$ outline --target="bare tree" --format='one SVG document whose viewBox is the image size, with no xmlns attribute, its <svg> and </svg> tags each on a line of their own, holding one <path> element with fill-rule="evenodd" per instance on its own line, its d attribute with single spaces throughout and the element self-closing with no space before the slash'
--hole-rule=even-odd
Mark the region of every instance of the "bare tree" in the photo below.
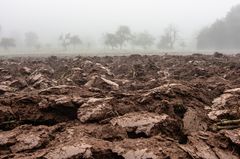
<svg viewBox="0 0 240 159">
<path fill-rule="evenodd" d="M 61 45 L 66 49 L 67 49 L 67 47 L 71 45 L 75 48 L 77 44 L 78 45 L 82 44 L 82 42 L 78 35 L 73 35 L 73 36 L 69 33 L 65 34 L 60 35 L 59 40 L 61 41 Z"/>
<path fill-rule="evenodd" d="M 141 33 L 140 33 L 133 36 L 132 35 L 132 40 L 131 40 L 133 45 L 143 47 L 141 48 L 146 49 L 148 48 L 154 44 L 154 40 L 155 40 L 153 36 L 146 31 Z"/>
<path fill-rule="evenodd" d="M 159 43 L 158 41 L 157 47 L 160 49 L 170 49 L 170 45 L 169 47 L 170 41 L 171 41 L 169 36 L 163 35 L 165 36 L 161 36 L 160 39 Z"/>
<path fill-rule="evenodd" d="M 25 42 L 28 47 L 32 47 L 33 48 L 34 47 L 35 49 L 38 44 L 39 46 L 39 41 L 38 43 L 39 38 L 37 34 L 33 32 L 28 32 L 26 33 L 25 34 Z"/>
<path fill-rule="evenodd" d="M 115 46 L 116 48 L 118 45 L 118 40 L 116 35 L 111 33 L 107 33 L 104 38 L 104 44 L 111 47 L 113 50 Z"/>
<path fill-rule="evenodd" d="M 69 33 L 65 34 L 60 35 L 59 39 L 61 43 L 61 45 L 65 48 L 63 49 L 67 49 L 67 48 L 70 44 L 70 40 L 71 34 Z"/>
<path fill-rule="evenodd" d="M 76 48 L 76 46 L 82 44 L 82 42 L 78 35 L 73 35 L 75 36 L 71 36 L 69 40 L 70 44 L 73 45 L 74 48 Z"/>
<path fill-rule="evenodd" d="M 169 25 L 165 30 L 163 37 L 162 35 L 159 42 L 157 46 L 159 47 L 157 48 L 168 49 L 173 49 L 175 44 L 177 40 L 178 34 L 176 27 L 172 26 L 174 25 Z"/>
<path fill-rule="evenodd" d="M 121 25 L 123 26 L 119 26 L 118 30 L 116 32 L 116 36 L 118 44 L 120 48 L 121 50 L 122 48 L 125 43 L 126 42 L 131 39 L 132 35 L 131 37 L 131 31 L 129 27 L 127 26 Z"/>
<path fill-rule="evenodd" d="M 0 46 L 4 48 L 6 50 L 7 50 L 12 47 L 16 47 L 16 44 L 14 39 L 12 38 L 2 38 L 0 44 Z"/>
</svg>

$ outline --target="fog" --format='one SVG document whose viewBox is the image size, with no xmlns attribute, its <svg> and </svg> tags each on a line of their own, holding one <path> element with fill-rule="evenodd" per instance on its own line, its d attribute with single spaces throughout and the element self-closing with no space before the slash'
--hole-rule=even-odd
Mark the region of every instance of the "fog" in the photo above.
<svg viewBox="0 0 240 159">
<path fill-rule="evenodd" d="M 177 29 L 179 36 L 187 43 L 189 48 L 195 48 L 195 38 L 202 28 L 210 25 L 218 19 L 224 18 L 231 8 L 239 3 L 239 0 L 169 0 L 168 1 L 164 0 L 22 0 L 0 0 L 0 18 L 1 32 L 0 37 L 11 37 L 15 39 L 20 46 L 24 46 L 24 36 L 26 32 L 35 32 L 39 37 L 39 41 L 43 44 L 49 43 L 55 46 L 57 45 L 59 36 L 62 34 L 69 33 L 79 36 L 82 41 L 90 41 L 100 47 L 103 43 L 102 41 L 104 34 L 115 32 L 120 25 L 124 25 L 129 27 L 133 33 L 141 32 L 146 30 L 157 39 L 163 34 L 165 28 L 173 24 Z"/>
</svg>

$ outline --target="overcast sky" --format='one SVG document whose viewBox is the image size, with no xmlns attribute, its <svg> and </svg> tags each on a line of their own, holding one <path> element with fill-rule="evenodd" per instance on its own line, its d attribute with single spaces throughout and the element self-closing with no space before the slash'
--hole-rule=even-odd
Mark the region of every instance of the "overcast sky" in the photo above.
<svg viewBox="0 0 240 159">
<path fill-rule="evenodd" d="M 84 37 L 88 36 L 93 37 L 100 37 L 105 32 L 110 32 L 115 31 L 118 25 L 129 25 L 133 31 L 140 31 L 147 30 L 156 36 L 160 35 L 163 29 L 170 24 L 175 24 L 184 38 L 188 38 L 192 36 L 204 26 L 208 25 L 214 22 L 216 19 L 224 17 L 231 7 L 239 3 L 239 0 L 0 0 L 0 25 L 2 26 L 4 34 L 19 36 L 28 31 L 34 31 L 40 34 L 43 39 L 49 36 L 53 37 L 65 32 L 72 32 Z"/>
</svg>

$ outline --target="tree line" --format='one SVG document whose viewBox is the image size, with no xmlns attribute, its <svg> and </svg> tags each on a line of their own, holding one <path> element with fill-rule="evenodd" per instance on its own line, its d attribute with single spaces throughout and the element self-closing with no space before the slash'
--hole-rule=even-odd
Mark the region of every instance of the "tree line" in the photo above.
<svg viewBox="0 0 240 159">
<path fill-rule="evenodd" d="M 69 33 L 65 34 L 60 35 L 59 39 L 60 43 L 61 46 L 66 49 L 71 46 L 76 47 L 76 45 L 78 45 L 82 44 L 82 42 L 78 35 L 72 35 Z M 26 47 L 33 49 L 37 49 L 37 50 L 41 48 L 42 47 L 40 42 L 39 40 L 39 36 L 34 32 L 28 32 L 24 34 L 24 42 Z M 10 48 L 16 47 L 16 40 L 13 38 L 6 37 L 2 37 L 0 43 L 0 47 L 5 48 L 3 49 L 7 50 Z M 1 32 L 1 25 L 0 27 L 0 34 Z M 46 44 L 49 45 L 51 44 Z"/>
<path fill-rule="evenodd" d="M 131 29 L 128 26 L 122 25 L 118 27 L 118 29 L 113 33 L 105 33 L 104 38 L 103 36 L 104 45 L 112 49 L 116 49 L 117 48 L 122 49 L 127 46 L 131 46 L 133 48 L 137 48 L 148 49 L 154 45 L 156 40 L 156 38 L 152 35 L 149 32 L 145 31 L 138 33 L 132 33 Z M 176 43 L 178 35 L 177 29 L 173 25 L 169 25 L 165 30 L 164 34 L 162 35 L 156 45 L 158 49 L 174 49 L 174 46 Z M 78 35 L 72 35 L 71 33 L 67 33 L 65 34 L 61 34 L 58 39 L 60 45 L 66 50 L 70 48 L 75 48 L 83 44 L 83 42 Z M 39 38 L 37 34 L 33 32 L 28 32 L 24 34 L 24 41 L 25 45 L 29 48 L 36 49 L 40 49 L 41 47 L 41 43 L 39 42 Z M 16 47 L 16 42 L 13 38 L 3 37 L 2 37 L 0 42 L 0 46 L 7 50 L 12 47 Z"/>
<path fill-rule="evenodd" d="M 227 14 L 225 18 L 221 19 L 219 19 L 214 23 L 208 27 L 203 28 L 200 32 L 197 37 L 197 48 L 200 49 L 240 49 L 240 5 L 236 5 L 238 6 L 233 7 L 228 14 Z"/>
<path fill-rule="evenodd" d="M 115 48 L 119 48 L 121 49 L 127 44 L 132 46 L 133 47 L 140 47 L 144 49 L 148 49 L 149 48 L 155 44 L 156 38 L 152 35 L 146 31 L 145 31 L 138 33 L 132 33 L 129 27 L 127 26 L 119 26 L 115 33 L 106 33 L 104 41 L 104 44 L 108 46 L 113 49 Z M 177 29 L 173 25 L 169 25 L 165 30 L 163 35 L 160 38 L 156 45 L 158 49 L 174 49 L 174 45 L 176 44 L 177 40 L 178 36 L 179 37 Z"/>
<path fill-rule="evenodd" d="M 110 33 L 110 32 L 104 34 L 103 41 L 104 45 L 111 49 L 120 49 L 127 48 L 131 47 L 133 49 L 138 48 L 147 49 L 155 47 L 159 49 L 170 50 L 176 49 L 176 46 L 183 48 L 188 47 L 183 39 L 182 41 L 178 29 L 174 25 L 170 25 L 164 29 L 163 34 L 157 38 L 149 33 L 148 31 L 144 31 L 136 33 L 131 31 L 130 26 L 122 25 L 117 28 L 115 32 Z M 202 29 L 198 34 L 196 38 L 197 43 L 196 45 L 198 49 L 240 49 L 240 5 L 236 5 L 236 6 L 232 8 L 225 18 L 220 19 L 215 22 L 211 25 Z M 58 39 L 59 44 L 66 50 L 71 48 L 74 49 L 84 44 L 84 40 L 80 39 L 79 35 L 69 33 L 65 33 L 60 35 Z M 27 32 L 24 36 L 24 40 L 25 46 L 35 49 L 39 49 L 42 47 L 37 34 L 33 32 Z M 16 39 L 9 37 L 1 37 L 2 29 L 0 25 L 0 46 L 6 50 L 10 48 L 16 47 Z M 89 41 L 87 44 L 89 48 L 91 45 Z"/>
</svg>

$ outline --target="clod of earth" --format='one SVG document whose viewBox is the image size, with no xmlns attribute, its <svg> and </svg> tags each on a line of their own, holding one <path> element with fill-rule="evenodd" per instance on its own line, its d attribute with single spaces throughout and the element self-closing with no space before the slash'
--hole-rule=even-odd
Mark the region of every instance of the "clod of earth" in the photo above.
<svg viewBox="0 0 240 159">
<path fill-rule="evenodd" d="M 165 127 L 170 126 L 170 124 L 176 124 L 175 126 L 177 126 L 177 124 L 175 122 L 177 121 L 171 120 L 171 119 L 168 115 L 164 114 L 160 115 L 154 113 L 144 112 L 134 112 L 136 113 L 131 113 L 120 116 L 112 119 L 110 122 L 113 126 L 119 126 L 123 128 L 126 128 L 126 131 L 129 133 L 134 133 L 136 136 L 140 134 L 140 135 L 143 134 L 146 136 L 151 136 L 155 135 L 160 132 L 161 132 L 161 129 L 165 129 L 162 127 L 167 126 Z M 164 123 L 168 123 L 166 124 L 164 126 Z"/>
<path fill-rule="evenodd" d="M 113 98 L 89 98 L 89 100 L 81 106 L 78 110 L 78 118 L 81 122 L 86 123 L 84 122 L 99 121 L 105 119 L 108 117 L 110 117 L 112 112 L 112 106 L 107 102 Z"/>
<path fill-rule="evenodd" d="M 0 95 L 4 94 L 4 93 L 12 91 L 12 88 L 9 87 L 4 85 L 0 85 Z"/>
<path fill-rule="evenodd" d="M 60 159 L 77 158 L 90 158 L 92 155 L 91 149 L 91 145 L 85 144 L 86 143 L 82 143 L 80 144 L 68 145 L 60 146 L 46 154 L 43 158 L 50 159 Z"/>
</svg>

